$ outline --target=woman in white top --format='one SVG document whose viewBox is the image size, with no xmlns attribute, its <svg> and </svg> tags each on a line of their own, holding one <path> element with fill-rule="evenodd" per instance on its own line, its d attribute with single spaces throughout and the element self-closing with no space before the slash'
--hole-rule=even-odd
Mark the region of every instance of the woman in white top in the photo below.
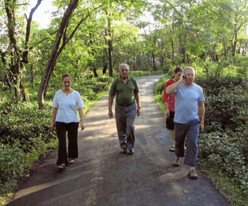
<svg viewBox="0 0 248 206">
<path fill-rule="evenodd" d="M 80 117 L 80 126 L 82 131 L 84 129 L 83 110 L 84 104 L 79 93 L 71 88 L 72 81 L 71 76 L 66 72 L 62 77 L 62 83 L 64 88 L 56 92 L 52 103 L 53 111 L 52 120 L 50 128 L 52 131 L 56 122 L 56 131 L 59 142 L 58 153 L 57 165 L 59 170 L 64 170 L 66 165 L 67 167 L 69 163 L 74 163 L 74 159 L 78 157 L 78 145 L 77 140 L 79 121 L 77 110 L 78 110 Z M 66 139 L 66 132 L 68 132 L 68 154 L 67 156 Z"/>
</svg>

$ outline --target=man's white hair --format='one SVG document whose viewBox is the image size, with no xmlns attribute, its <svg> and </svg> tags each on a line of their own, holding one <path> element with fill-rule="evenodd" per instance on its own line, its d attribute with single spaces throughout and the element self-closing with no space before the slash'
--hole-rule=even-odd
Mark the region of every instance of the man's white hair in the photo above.
<svg viewBox="0 0 248 206">
<path fill-rule="evenodd" d="M 184 70 L 184 75 L 187 69 L 192 70 L 195 75 L 195 69 L 192 67 L 186 67 Z"/>
<path fill-rule="evenodd" d="M 128 64 L 124 63 L 122 63 L 121 65 L 120 63 L 119 70 L 120 71 L 121 71 L 122 65 L 123 67 L 124 65 L 129 72 L 129 68 L 130 68 Z"/>
</svg>

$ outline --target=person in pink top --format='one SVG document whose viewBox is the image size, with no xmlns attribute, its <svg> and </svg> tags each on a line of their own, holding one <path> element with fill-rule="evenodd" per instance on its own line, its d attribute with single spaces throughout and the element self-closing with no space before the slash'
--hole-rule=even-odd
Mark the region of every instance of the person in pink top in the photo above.
<svg viewBox="0 0 248 206">
<path fill-rule="evenodd" d="M 175 106 L 175 94 L 169 95 L 166 93 L 166 89 L 169 85 L 173 84 L 179 80 L 181 73 L 182 75 L 183 69 L 180 67 L 176 67 L 175 71 L 174 69 L 174 74 L 171 79 L 166 82 L 164 87 L 164 91 L 163 100 L 165 106 L 166 112 L 166 128 L 170 131 L 170 135 L 172 140 L 172 146 L 170 149 L 171 152 L 175 152 L 175 139 L 174 124 Z"/>
</svg>

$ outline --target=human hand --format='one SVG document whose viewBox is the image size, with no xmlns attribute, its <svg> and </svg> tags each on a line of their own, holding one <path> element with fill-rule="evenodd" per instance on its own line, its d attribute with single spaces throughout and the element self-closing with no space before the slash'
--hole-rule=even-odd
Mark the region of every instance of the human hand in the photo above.
<svg viewBox="0 0 248 206">
<path fill-rule="evenodd" d="M 187 79 L 186 78 L 184 74 L 181 74 L 179 80 L 181 83 L 185 80 L 183 79 Z"/>
<path fill-rule="evenodd" d="M 141 108 L 137 108 L 137 116 L 140 116 L 141 110 Z"/>
<path fill-rule="evenodd" d="M 52 122 L 50 126 L 50 130 L 53 131 L 55 122 Z"/>
<path fill-rule="evenodd" d="M 200 131 L 203 132 L 204 128 L 204 123 L 202 122 L 200 122 L 199 127 L 200 127 Z"/>
<path fill-rule="evenodd" d="M 168 110 L 166 110 L 166 116 L 168 119 L 170 115 L 170 111 Z"/>
<path fill-rule="evenodd" d="M 108 113 L 110 120 L 113 116 L 113 114 L 112 109 L 109 109 L 109 115 Z"/>
<path fill-rule="evenodd" d="M 81 122 L 81 131 L 85 129 L 85 127 L 84 122 Z"/>
</svg>

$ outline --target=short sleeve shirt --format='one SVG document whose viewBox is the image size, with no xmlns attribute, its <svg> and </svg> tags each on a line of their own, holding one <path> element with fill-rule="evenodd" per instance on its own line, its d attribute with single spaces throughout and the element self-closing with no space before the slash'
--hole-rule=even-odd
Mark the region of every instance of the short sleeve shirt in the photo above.
<svg viewBox="0 0 248 206">
<path fill-rule="evenodd" d="M 85 106 L 79 93 L 80 92 L 74 91 L 72 92 L 68 94 L 68 95 L 63 92 L 60 90 L 56 92 L 51 106 L 54 108 L 58 108 L 55 120 L 55 122 L 61 122 L 68 123 L 75 122 L 79 122 L 78 114 L 77 113 L 77 109 L 81 108 Z"/>
<path fill-rule="evenodd" d="M 129 76 L 126 84 L 122 81 L 120 77 L 118 77 L 118 78 L 114 80 L 111 86 L 109 93 L 109 95 L 114 96 L 116 95 L 116 103 L 122 105 L 130 105 L 135 102 L 135 93 L 136 95 L 139 91 L 139 89 L 137 83 L 135 79 Z"/>
<path fill-rule="evenodd" d="M 176 82 L 172 79 L 168 80 L 165 84 L 164 89 L 163 102 L 167 102 L 168 107 L 169 111 L 175 112 L 175 94 L 169 95 L 166 93 L 166 88 L 170 85 L 174 84 Z"/>
<path fill-rule="evenodd" d="M 198 112 L 198 103 L 205 101 L 205 100 L 202 88 L 198 85 L 194 83 L 192 86 L 187 86 L 183 83 L 178 86 L 178 87 L 175 91 L 175 113 L 174 122 L 183 124 L 189 122 L 193 120 L 200 120 Z"/>
</svg>

